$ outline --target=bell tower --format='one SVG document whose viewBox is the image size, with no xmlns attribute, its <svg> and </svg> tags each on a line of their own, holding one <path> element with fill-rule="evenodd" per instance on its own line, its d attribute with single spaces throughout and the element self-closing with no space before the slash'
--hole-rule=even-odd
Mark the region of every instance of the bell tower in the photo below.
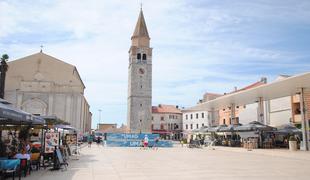
<svg viewBox="0 0 310 180">
<path fill-rule="evenodd" d="M 151 133 L 152 101 L 152 48 L 150 48 L 150 39 L 144 17 L 143 12 L 141 8 L 137 23 L 133 34 L 131 38 L 131 46 L 129 50 L 129 56 L 128 79 L 128 87 L 127 124 L 129 129 L 131 133 Z"/>
</svg>

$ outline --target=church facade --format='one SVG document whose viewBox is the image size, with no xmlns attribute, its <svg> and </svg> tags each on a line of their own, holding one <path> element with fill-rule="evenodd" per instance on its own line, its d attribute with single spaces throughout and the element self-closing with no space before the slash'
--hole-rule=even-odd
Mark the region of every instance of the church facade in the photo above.
<svg viewBox="0 0 310 180">
<path fill-rule="evenodd" d="M 128 79 L 128 101 L 127 122 L 128 128 L 131 133 L 150 133 L 152 124 L 151 117 L 152 119 L 152 49 L 150 46 L 150 39 L 144 17 L 142 9 L 141 9 L 137 23 L 133 34 L 131 38 L 131 46 L 129 50 L 129 56 Z"/>
<path fill-rule="evenodd" d="M 76 67 L 63 61 L 57 59 L 42 52 L 41 52 L 16 60 L 7 63 L 9 67 L 7 74 L 5 90 L 5 99 L 12 103 L 18 108 L 30 113 L 43 116 L 57 116 L 57 118 L 69 123 L 82 132 L 87 132 L 91 130 L 91 113 L 89 110 L 90 107 L 84 95 L 85 86 L 82 81 L 76 68 Z"/>
</svg>

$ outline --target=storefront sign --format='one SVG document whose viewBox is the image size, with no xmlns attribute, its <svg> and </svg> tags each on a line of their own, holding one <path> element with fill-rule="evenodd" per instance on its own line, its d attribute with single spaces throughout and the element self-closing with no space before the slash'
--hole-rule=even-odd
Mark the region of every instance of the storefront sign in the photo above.
<svg viewBox="0 0 310 180">
<path fill-rule="evenodd" d="M 47 153 L 53 153 L 55 149 L 55 145 L 57 148 L 59 145 L 59 137 L 60 137 L 58 132 L 46 132 L 45 135 L 44 148 L 44 152 Z"/>
</svg>

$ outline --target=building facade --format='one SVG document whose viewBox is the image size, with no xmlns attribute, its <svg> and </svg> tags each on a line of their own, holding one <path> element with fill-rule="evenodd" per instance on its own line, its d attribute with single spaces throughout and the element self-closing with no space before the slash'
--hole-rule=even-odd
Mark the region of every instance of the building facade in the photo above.
<svg viewBox="0 0 310 180">
<path fill-rule="evenodd" d="M 201 110 L 196 110 L 192 108 L 188 109 L 182 110 L 183 114 L 183 128 L 184 132 L 190 132 L 193 130 L 197 130 L 201 128 L 201 127 L 210 126 L 211 122 L 211 113 L 207 112 L 209 111 Z"/>
<path fill-rule="evenodd" d="M 152 102 L 152 48 L 150 48 L 150 39 L 144 18 L 142 8 L 133 34 L 131 38 L 132 43 L 129 52 L 128 82 L 128 97 L 127 124 L 130 132 L 135 133 L 151 133 Z"/>
<path fill-rule="evenodd" d="M 36 115 L 47 116 L 56 116 L 60 119 L 70 124 L 82 132 L 91 131 L 91 113 L 89 110 L 90 107 L 84 95 L 85 86 L 83 83 L 75 66 L 71 65 L 46 54 L 42 52 L 40 52 L 8 63 L 9 67 L 7 75 L 5 90 L 5 98 L 19 108 L 25 111 Z"/>
<path fill-rule="evenodd" d="M 160 134 L 163 139 L 179 140 L 182 136 L 182 113 L 178 106 L 170 105 L 159 104 L 158 106 L 153 106 L 152 109 L 152 133 L 156 133 Z"/>
</svg>

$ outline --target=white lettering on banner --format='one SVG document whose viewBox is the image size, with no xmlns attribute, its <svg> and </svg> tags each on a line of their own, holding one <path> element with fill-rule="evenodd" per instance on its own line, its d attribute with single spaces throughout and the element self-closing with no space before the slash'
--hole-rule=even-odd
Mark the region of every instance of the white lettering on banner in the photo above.
<svg viewBox="0 0 310 180">
<path fill-rule="evenodd" d="M 139 146 L 140 144 L 140 142 L 134 141 L 135 142 L 130 142 L 130 146 Z"/>
<path fill-rule="evenodd" d="M 136 134 L 122 134 L 123 138 L 126 139 L 138 139 L 138 135 Z"/>
</svg>

